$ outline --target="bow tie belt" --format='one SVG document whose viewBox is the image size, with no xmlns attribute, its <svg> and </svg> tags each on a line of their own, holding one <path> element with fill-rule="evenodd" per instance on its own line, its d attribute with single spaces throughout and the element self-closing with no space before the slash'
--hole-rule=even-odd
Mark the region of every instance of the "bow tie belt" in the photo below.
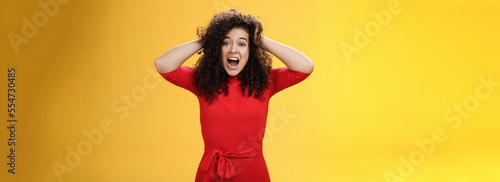
<svg viewBox="0 0 500 182">
<path fill-rule="evenodd" d="M 218 149 L 215 149 L 205 145 L 205 152 L 206 154 L 201 161 L 200 165 L 201 169 L 207 172 L 214 172 L 222 179 L 228 179 L 235 176 L 237 172 L 233 164 L 229 158 L 249 158 L 256 157 L 262 154 L 262 146 L 259 144 L 250 144 L 248 145 L 243 145 L 235 149 L 224 152 Z"/>
</svg>

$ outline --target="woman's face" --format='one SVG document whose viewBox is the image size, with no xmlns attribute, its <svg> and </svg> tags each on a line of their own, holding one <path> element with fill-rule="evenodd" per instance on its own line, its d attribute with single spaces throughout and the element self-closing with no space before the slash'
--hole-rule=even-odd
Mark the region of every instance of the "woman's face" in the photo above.
<svg viewBox="0 0 500 182">
<path fill-rule="evenodd" d="M 249 56 L 249 35 L 244 29 L 240 28 L 234 28 L 225 36 L 221 50 L 223 67 L 230 76 L 236 76 L 242 71 L 246 64 L 248 60 Z"/>
</svg>

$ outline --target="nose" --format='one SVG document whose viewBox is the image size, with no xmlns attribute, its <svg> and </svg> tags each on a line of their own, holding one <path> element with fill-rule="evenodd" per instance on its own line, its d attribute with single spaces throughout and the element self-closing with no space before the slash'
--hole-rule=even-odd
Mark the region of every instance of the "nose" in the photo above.
<svg viewBox="0 0 500 182">
<path fill-rule="evenodd" d="M 238 52 L 236 46 L 231 46 L 230 50 L 228 51 L 231 53 L 237 53 Z"/>
</svg>

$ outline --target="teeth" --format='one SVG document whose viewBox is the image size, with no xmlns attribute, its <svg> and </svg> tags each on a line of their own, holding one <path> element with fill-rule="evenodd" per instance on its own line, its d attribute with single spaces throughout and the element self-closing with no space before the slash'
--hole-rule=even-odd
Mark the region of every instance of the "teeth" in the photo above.
<svg viewBox="0 0 500 182">
<path fill-rule="evenodd" d="M 236 58 L 227 58 L 230 60 L 238 61 L 238 59 Z"/>
</svg>

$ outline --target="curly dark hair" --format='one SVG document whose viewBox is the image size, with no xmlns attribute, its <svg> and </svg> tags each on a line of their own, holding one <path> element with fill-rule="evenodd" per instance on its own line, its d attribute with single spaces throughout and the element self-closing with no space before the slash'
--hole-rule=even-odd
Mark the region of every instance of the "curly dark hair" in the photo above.
<svg viewBox="0 0 500 182">
<path fill-rule="evenodd" d="M 250 15 L 245 15 L 234 9 L 216 14 L 207 27 L 198 27 L 197 33 L 202 43 L 202 48 L 199 52 L 201 56 L 194 67 L 196 68 L 194 74 L 196 87 L 200 97 L 203 97 L 210 103 L 222 93 L 226 95 L 229 93 L 227 84 L 229 80 L 229 76 L 223 67 L 221 57 L 221 49 L 224 38 L 228 32 L 235 28 L 241 28 L 249 34 L 249 59 L 242 71 L 238 74 L 238 78 L 241 82 L 242 94 L 251 97 L 252 95 L 257 99 L 266 100 L 262 93 L 269 87 L 269 74 L 271 69 L 272 61 L 271 57 L 268 52 L 261 48 L 254 40 L 254 35 L 258 35 L 257 40 L 260 40 L 263 29 L 261 24 L 257 17 Z"/>
</svg>

